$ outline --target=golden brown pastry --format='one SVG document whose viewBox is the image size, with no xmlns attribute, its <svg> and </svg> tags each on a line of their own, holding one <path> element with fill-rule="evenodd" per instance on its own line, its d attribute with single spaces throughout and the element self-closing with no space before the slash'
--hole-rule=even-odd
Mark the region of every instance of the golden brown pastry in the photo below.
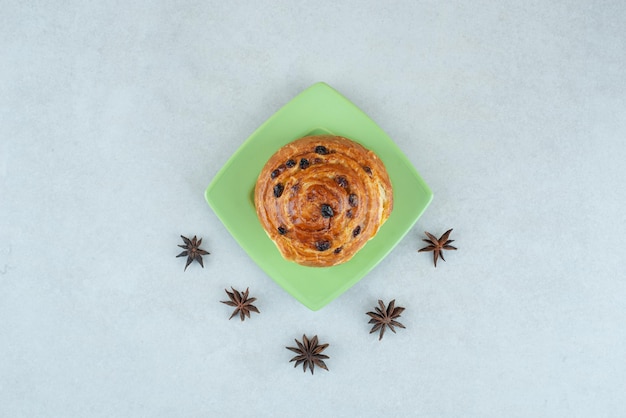
<svg viewBox="0 0 626 418">
<path fill-rule="evenodd" d="M 262 225 L 285 259 L 307 266 L 333 266 L 347 261 L 372 238 L 391 213 L 393 205 L 392 185 L 384 165 L 376 155 L 359 144 L 343 137 L 328 135 L 318 135 L 301 138 L 282 147 L 268 161 L 259 175 L 255 189 L 255 203 L 257 213 Z"/>
</svg>

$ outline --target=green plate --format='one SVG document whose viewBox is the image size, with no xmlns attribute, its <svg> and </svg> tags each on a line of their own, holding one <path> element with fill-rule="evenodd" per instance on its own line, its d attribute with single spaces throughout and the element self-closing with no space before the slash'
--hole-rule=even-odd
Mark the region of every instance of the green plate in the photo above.
<svg viewBox="0 0 626 418">
<path fill-rule="evenodd" d="M 368 273 L 392 250 L 411 228 L 432 200 L 432 192 L 406 157 L 387 135 L 365 114 L 348 100 L 325 83 L 317 83 L 302 92 L 260 126 L 243 144 L 217 174 L 205 192 L 206 200 L 237 242 L 272 279 L 303 304 L 312 310 L 318 310 L 346 291 Z M 386 166 L 393 186 L 394 208 L 389 218 L 374 237 L 350 261 L 337 266 L 320 268 L 303 266 L 284 260 L 275 245 L 266 234 L 257 217 L 253 200 L 254 189 L 257 178 L 265 163 L 280 147 L 294 140 L 307 135 L 328 133 L 342 136 L 355 140 L 378 155 Z"/>
</svg>

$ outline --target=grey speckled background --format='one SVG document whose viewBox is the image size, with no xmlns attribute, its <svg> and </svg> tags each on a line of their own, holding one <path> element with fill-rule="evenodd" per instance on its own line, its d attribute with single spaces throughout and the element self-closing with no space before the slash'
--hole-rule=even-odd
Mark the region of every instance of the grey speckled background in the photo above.
<svg viewBox="0 0 626 418">
<path fill-rule="evenodd" d="M 626 169 L 626 7 L 623 1 L 451 1 L 274 1 L 264 7 L 253 1 L 57 2 L 3 1 L 0 24 L 0 416 L 101 417 L 249 416 L 622 417 L 626 406 L 626 218 L 624 214 Z M 205 202 L 202 191 L 247 136 L 291 98 L 316 81 L 326 81 L 369 114 L 396 142 L 436 193 L 430 208 L 393 252 L 361 282 L 318 313 L 307 310 L 274 283 L 241 250 Z M 306 375 L 287 364 L 291 354 L 283 348 L 306 331 L 329 343 L 329 371 Z M 401 319 L 407 328 L 380 341 L 370 334 L 365 314 L 379 298 L 394 299 L 407 308 Z M 459 249 L 435 270 L 428 255 L 416 253 L 424 229 L 439 234 L 451 226 Z M 245 322 L 228 321 L 223 288 L 250 286 L 262 313 Z M 203 270 L 194 264 L 183 274 L 184 261 L 175 257 L 180 234 L 202 236 L 210 253 Z"/>
</svg>

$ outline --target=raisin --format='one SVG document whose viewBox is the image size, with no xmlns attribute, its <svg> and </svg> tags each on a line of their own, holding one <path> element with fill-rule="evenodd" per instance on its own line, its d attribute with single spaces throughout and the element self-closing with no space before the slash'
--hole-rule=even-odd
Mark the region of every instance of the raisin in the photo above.
<svg viewBox="0 0 626 418">
<path fill-rule="evenodd" d="M 355 194 L 350 194 L 349 197 L 348 202 L 350 206 L 355 207 L 358 205 L 358 196 Z"/>
<path fill-rule="evenodd" d="M 342 251 L 343 247 L 337 247 L 334 251 L 335 254 L 339 254 Z"/>
<path fill-rule="evenodd" d="M 286 168 L 285 164 L 280 164 L 271 174 L 271 178 L 273 179 L 280 175 Z"/>
<path fill-rule="evenodd" d="M 326 155 L 328 152 L 327 148 L 324 146 L 320 145 L 315 148 L 315 152 L 322 155 Z"/>
<path fill-rule="evenodd" d="M 335 178 L 335 182 L 341 187 L 345 189 L 346 188 L 348 187 L 348 183 L 347 179 L 343 176 L 339 176 Z"/>
<path fill-rule="evenodd" d="M 302 158 L 299 165 L 301 169 L 305 169 L 309 167 L 310 163 L 309 163 L 308 159 L 304 158 Z"/>
<path fill-rule="evenodd" d="M 321 207 L 321 211 L 322 217 L 327 218 L 334 216 L 334 212 L 331 206 L 327 204 L 322 204 Z"/>
<path fill-rule="evenodd" d="M 363 166 L 364 171 L 370 176 L 372 176 L 372 172 L 371 168 L 367 166 Z"/>
<path fill-rule="evenodd" d="M 353 214 L 351 209 L 349 209 L 346 213 L 346 217 L 351 218 L 353 217 Z"/>
<path fill-rule="evenodd" d="M 285 227 L 283 226 L 279 226 L 278 229 L 279 234 L 284 235 L 287 231 Z"/>
<path fill-rule="evenodd" d="M 316 249 L 319 251 L 325 251 L 329 249 L 331 245 L 329 241 L 319 241 L 314 245 L 316 245 Z"/>
<path fill-rule="evenodd" d="M 361 227 L 359 226 L 358 226 L 353 230 L 352 235 L 353 233 L 353 237 L 355 237 L 359 235 L 361 231 Z"/>
<path fill-rule="evenodd" d="M 282 195 L 284 190 L 284 186 L 282 183 L 278 183 L 278 184 L 274 186 L 273 191 L 275 197 L 278 198 Z"/>
<path fill-rule="evenodd" d="M 291 168 L 295 166 L 296 165 L 296 161 L 292 159 L 289 159 L 285 164 L 285 165 L 287 168 Z"/>
</svg>

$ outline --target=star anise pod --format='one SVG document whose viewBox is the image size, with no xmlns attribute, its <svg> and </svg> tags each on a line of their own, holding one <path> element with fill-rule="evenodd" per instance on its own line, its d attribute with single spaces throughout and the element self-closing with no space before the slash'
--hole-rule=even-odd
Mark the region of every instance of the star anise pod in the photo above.
<svg viewBox="0 0 626 418">
<path fill-rule="evenodd" d="M 185 245 L 177 245 L 185 250 L 175 257 L 180 257 L 187 256 L 187 260 L 186 265 L 184 271 L 195 259 L 203 268 L 203 261 L 202 256 L 210 253 L 206 251 L 199 248 L 202 242 L 202 239 L 198 240 L 195 235 L 191 240 L 188 238 L 181 235 L 181 237 L 185 243 Z"/>
<path fill-rule="evenodd" d="M 405 328 L 403 325 L 395 320 L 401 316 L 401 313 L 406 309 L 403 307 L 395 307 L 395 299 L 391 301 L 386 308 L 382 300 L 378 300 L 379 307 L 375 307 L 375 312 L 367 312 L 366 314 L 371 317 L 370 321 L 367 323 L 374 324 L 370 332 L 370 334 L 379 330 L 379 340 L 382 340 L 386 327 L 389 327 L 390 330 L 395 333 L 394 326 Z"/>
<path fill-rule="evenodd" d="M 453 229 L 449 229 L 438 239 L 434 236 L 428 232 L 425 232 L 429 239 L 423 239 L 423 241 L 430 244 L 426 247 L 420 249 L 418 252 L 424 252 L 433 251 L 434 264 L 435 268 L 439 256 L 444 262 L 443 250 L 457 250 L 457 248 L 448 244 L 454 242 L 454 240 L 448 240 L 448 238 Z"/>
<path fill-rule="evenodd" d="M 252 304 L 257 298 L 248 298 L 249 288 L 247 288 L 245 292 L 241 293 L 232 287 L 231 288 L 232 292 L 229 292 L 226 288 L 225 290 L 230 300 L 228 301 L 222 301 L 220 302 L 230 306 L 235 307 L 235 309 L 229 319 L 231 319 L 238 314 L 240 315 L 241 321 L 244 321 L 246 317 L 250 318 L 250 312 L 260 313 L 258 309 Z"/>
<path fill-rule="evenodd" d="M 298 347 L 285 347 L 288 349 L 298 354 L 289 361 L 291 362 L 295 361 L 294 368 L 303 363 L 303 371 L 306 373 L 307 365 L 312 374 L 314 374 L 314 367 L 317 366 L 328 371 L 328 368 L 323 360 L 330 358 L 326 355 L 320 353 L 327 348 L 330 344 L 319 344 L 317 334 L 309 340 L 305 334 L 302 338 L 302 343 L 296 339 L 295 341 Z"/>
</svg>

